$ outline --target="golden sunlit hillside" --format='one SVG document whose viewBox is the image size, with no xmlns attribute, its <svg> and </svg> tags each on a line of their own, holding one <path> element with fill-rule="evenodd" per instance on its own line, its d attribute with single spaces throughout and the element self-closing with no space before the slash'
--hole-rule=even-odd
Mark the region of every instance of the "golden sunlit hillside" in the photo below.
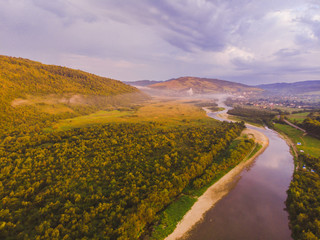
<svg viewBox="0 0 320 240">
<path fill-rule="evenodd" d="M 1 102 L 13 102 L 13 105 L 26 104 L 26 100 L 32 98 L 34 101 L 34 96 L 46 98 L 50 94 L 52 99 L 64 96 L 65 99 L 60 98 L 60 102 L 65 103 L 77 103 L 85 102 L 84 98 L 88 99 L 88 96 L 113 96 L 121 94 L 141 93 L 136 88 L 126 85 L 119 81 L 99 76 L 81 71 L 59 66 L 47 65 L 26 59 L 3 56 L 0 56 L 0 86 Z M 36 102 L 40 102 L 39 98 Z M 55 102 L 59 102 L 57 98 Z"/>
<path fill-rule="evenodd" d="M 38 125 L 47 126 L 58 120 L 92 113 L 96 111 L 116 108 L 126 106 L 130 106 L 148 98 L 148 96 L 140 91 L 136 88 L 125 84 L 119 81 L 64 67 L 44 64 L 26 59 L 4 56 L 0 56 L 0 120 L 1 132 L 14 132 L 22 130 L 28 131 Z"/>
</svg>

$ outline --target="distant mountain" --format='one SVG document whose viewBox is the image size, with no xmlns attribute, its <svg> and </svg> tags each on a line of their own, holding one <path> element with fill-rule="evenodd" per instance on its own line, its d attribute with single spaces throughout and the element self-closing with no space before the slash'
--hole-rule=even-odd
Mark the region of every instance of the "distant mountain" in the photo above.
<svg viewBox="0 0 320 240">
<path fill-rule="evenodd" d="M 236 93 L 240 94 L 244 92 L 249 93 L 261 92 L 262 90 L 256 87 L 253 87 L 238 83 L 223 80 L 193 77 L 182 77 L 173 79 L 163 82 L 150 85 L 147 87 L 154 89 L 161 90 L 178 92 L 181 94 L 190 94 L 188 95 L 197 94 L 205 94 L 226 93 L 232 94 Z"/>
<path fill-rule="evenodd" d="M 291 83 L 281 83 L 267 84 L 257 85 L 256 87 L 266 90 L 266 93 L 273 94 L 284 94 L 288 95 L 293 94 L 310 94 L 310 95 L 314 94 L 319 95 L 320 93 L 320 80 L 313 80 L 311 81 L 303 81 Z"/>
<path fill-rule="evenodd" d="M 130 82 L 128 81 L 124 81 L 124 83 L 132 86 L 142 86 L 140 87 L 148 86 L 154 84 L 164 82 L 162 81 L 145 80 L 140 80 L 138 81 L 134 81 Z"/>
</svg>

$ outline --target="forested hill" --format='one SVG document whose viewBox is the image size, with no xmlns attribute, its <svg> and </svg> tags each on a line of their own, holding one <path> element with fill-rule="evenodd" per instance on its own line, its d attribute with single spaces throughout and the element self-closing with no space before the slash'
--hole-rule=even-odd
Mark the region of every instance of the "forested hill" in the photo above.
<svg viewBox="0 0 320 240">
<path fill-rule="evenodd" d="M 243 84 L 222 80 L 217 79 L 213 79 L 193 77 L 181 77 L 179 78 L 173 79 L 163 82 L 150 85 L 148 87 L 159 90 L 174 91 L 182 93 L 187 93 L 188 90 L 192 89 L 192 94 L 201 94 L 222 93 L 232 93 L 255 92 L 260 92 L 264 90 L 255 87 L 251 87 Z"/>
<path fill-rule="evenodd" d="M 30 131 L 31 129 L 42 128 L 61 119 L 69 118 L 87 114 L 104 109 L 109 109 L 126 106 L 126 107 L 148 98 L 148 96 L 136 88 L 125 84 L 119 81 L 97 76 L 89 73 L 64 67 L 43 64 L 33 61 L 25 59 L 4 56 L 0 56 L 0 136 L 4 133 L 23 131 Z"/>
<path fill-rule="evenodd" d="M 1 101 L 11 101 L 18 97 L 24 97 L 28 95 L 59 94 L 64 94 L 68 93 L 72 94 L 95 95 L 109 96 L 114 95 L 127 93 L 140 92 L 136 88 L 127 85 L 119 81 L 97 76 L 92 74 L 81 71 L 59 66 L 41 64 L 41 63 L 25 59 L 4 56 L 0 56 L 0 85 Z"/>
</svg>

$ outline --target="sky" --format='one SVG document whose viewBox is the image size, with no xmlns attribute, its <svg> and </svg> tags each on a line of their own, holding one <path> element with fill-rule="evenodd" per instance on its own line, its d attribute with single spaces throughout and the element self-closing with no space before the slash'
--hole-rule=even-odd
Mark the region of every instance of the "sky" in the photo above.
<svg viewBox="0 0 320 240">
<path fill-rule="evenodd" d="M 124 81 L 147 80 L 164 80 L 185 76 L 215 78 L 253 85 L 264 83 L 304 81 L 305 80 L 320 80 L 320 0 L 166 0 L 37 0 L 0 0 L 0 55 L 5 55 L 26 58 L 44 63 L 65 66 L 90 72 L 102 76 Z"/>
</svg>

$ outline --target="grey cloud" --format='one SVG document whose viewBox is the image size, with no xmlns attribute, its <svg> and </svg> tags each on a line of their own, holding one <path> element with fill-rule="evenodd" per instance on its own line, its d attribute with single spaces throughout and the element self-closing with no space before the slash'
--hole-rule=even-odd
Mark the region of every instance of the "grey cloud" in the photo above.
<svg viewBox="0 0 320 240">
<path fill-rule="evenodd" d="M 217 1 L 217 3 L 207 1 L 204 6 L 197 6 L 196 1 L 142 1 L 144 4 L 134 2 L 120 1 L 103 3 L 98 1 L 99 4 L 106 6 L 111 6 L 125 11 L 127 15 L 127 22 L 137 21 L 143 24 L 156 27 L 163 38 L 171 44 L 186 51 L 192 51 L 192 48 L 196 47 L 201 49 L 217 51 L 221 50 L 227 43 L 227 38 L 228 32 L 232 29 L 233 25 L 222 11 L 225 6 L 223 2 Z M 125 16 L 121 21 L 124 21 Z"/>
<path fill-rule="evenodd" d="M 319 64 L 315 60 L 315 53 L 319 51 L 320 27 L 319 21 L 312 17 L 319 11 L 319 0 L 289 0 L 273 1 L 263 0 L 259 1 L 249 0 L 158 0 L 138 0 L 134 1 L 122 0 L 58 0 L 54 1 L 40 0 L 20 0 L 15 1 L 1 0 L 0 5 L 0 54 L 20 56 L 55 64 L 64 64 L 61 56 L 80 56 L 83 66 L 86 58 L 103 62 L 124 61 L 136 66 L 144 66 L 130 69 L 127 73 L 121 68 L 113 70 L 121 79 L 132 78 L 141 78 L 164 79 L 182 75 L 205 76 L 248 82 L 260 76 L 262 81 L 282 76 L 286 77 L 288 72 L 295 72 L 298 78 L 311 75 L 319 76 Z M 299 29 L 289 29 L 281 25 L 279 16 L 268 18 L 270 14 L 293 9 L 301 14 L 295 18 Z M 311 31 L 317 39 L 311 39 L 301 30 Z M 108 73 L 110 66 L 104 66 L 102 72 Z M 230 47 L 237 50 L 228 56 Z M 94 63 L 88 62 L 88 69 Z M 264 47 L 267 53 L 260 50 Z M 92 66 L 95 72 L 98 67 Z M 75 59 L 72 66 L 76 66 Z"/>
<path fill-rule="evenodd" d="M 289 73 L 287 72 L 294 73 L 309 73 L 316 74 L 314 73 L 320 74 L 320 70 L 319 67 L 312 67 L 302 66 L 298 66 L 286 65 L 288 66 L 284 66 L 276 68 L 276 72 L 281 73 Z"/>
<path fill-rule="evenodd" d="M 275 56 L 282 57 L 290 57 L 295 56 L 301 54 L 301 51 L 297 49 L 283 48 L 281 49 L 274 54 Z"/>
<path fill-rule="evenodd" d="M 295 67 L 287 68 L 283 68 L 275 69 L 271 68 L 259 69 L 258 71 L 250 72 L 249 73 L 245 72 L 241 74 L 233 75 L 229 75 L 227 74 L 221 77 L 223 78 L 232 81 L 244 83 L 250 85 L 257 85 L 263 83 L 291 82 L 301 81 L 308 80 L 320 80 L 319 76 L 320 72 L 319 68 L 310 68 L 306 69 L 304 68 L 296 69 Z M 305 76 L 302 79 L 301 76 Z"/>
<path fill-rule="evenodd" d="M 97 21 L 97 17 L 92 13 L 90 13 L 83 8 L 79 7 L 75 4 L 69 1 L 59 0 L 52 1 L 42 0 L 32 0 L 33 4 L 37 7 L 43 10 L 49 14 L 53 14 L 53 15 L 57 16 L 57 18 L 61 20 L 67 25 L 71 24 L 78 20 L 81 20 L 85 22 L 92 22 Z"/>
<path fill-rule="evenodd" d="M 319 20 L 303 19 L 300 21 L 304 23 L 308 26 L 309 26 L 313 33 L 316 38 L 317 36 L 317 40 L 320 41 L 320 18 Z M 319 11 L 320 13 L 320 10 Z"/>
<path fill-rule="evenodd" d="M 66 7 L 66 2 L 61 0 L 50 1 L 38 0 L 32 0 L 33 4 L 38 7 L 55 15 L 59 17 L 68 17 L 68 13 Z"/>
<path fill-rule="evenodd" d="M 308 36 L 309 35 L 305 33 L 297 35 L 296 40 L 297 43 L 306 47 L 314 47 L 314 45 L 319 45 L 320 41 L 320 2 L 315 0 L 309 0 L 308 2 L 309 4 L 307 9 L 301 13 L 301 15 L 296 18 L 295 21 L 301 24 L 305 27 L 306 30 L 310 30 L 313 35 L 312 37 Z"/>
<path fill-rule="evenodd" d="M 160 1 L 151 1 L 145 0 L 128 2 L 124 0 L 108 1 L 97 0 L 93 2 L 103 8 L 117 9 L 117 11 L 108 12 L 109 17 L 130 24 L 134 21 L 156 28 L 162 38 L 170 44 L 185 51 L 192 52 L 194 48 L 198 49 L 218 52 L 224 49 L 224 47 L 237 42 L 244 34 L 251 30 L 250 26 L 256 24 L 266 15 L 271 11 L 276 11 L 287 8 L 288 4 L 294 6 L 293 1 L 285 0 L 279 2 L 269 1 L 238 0 L 220 1 L 222 0 L 200 1 L 170 1 L 166 0 Z M 122 15 L 114 14 L 119 11 L 126 13 Z"/>
<path fill-rule="evenodd" d="M 237 69 L 238 70 L 242 71 L 245 70 L 249 70 L 253 68 L 253 65 L 256 65 L 256 63 L 250 63 L 244 60 L 245 59 L 237 58 L 233 58 L 232 60 L 231 58 L 231 63 L 235 65 Z"/>
</svg>

